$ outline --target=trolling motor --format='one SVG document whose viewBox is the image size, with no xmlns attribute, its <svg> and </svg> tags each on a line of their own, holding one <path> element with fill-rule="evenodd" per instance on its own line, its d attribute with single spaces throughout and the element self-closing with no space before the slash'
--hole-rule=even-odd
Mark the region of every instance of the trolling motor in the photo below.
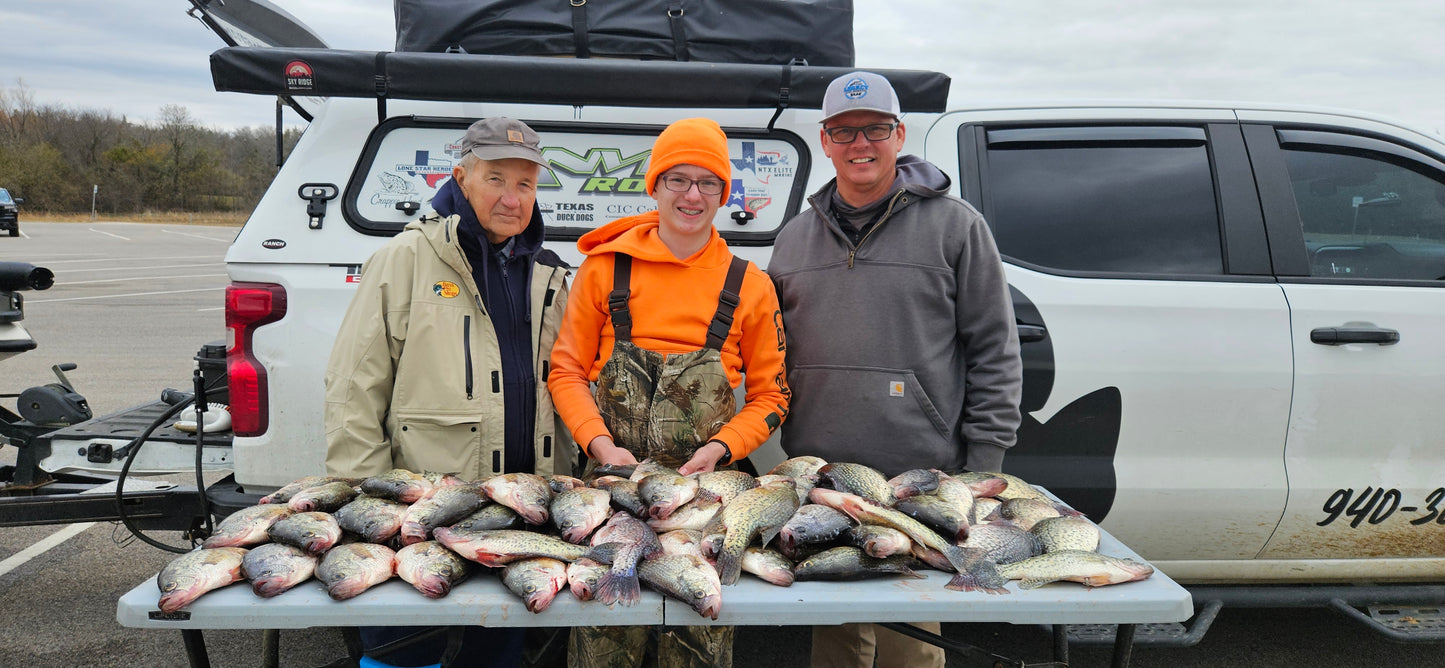
<svg viewBox="0 0 1445 668">
<path fill-rule="evenodd" d="M 36 348 L 36 343 L 19 323 L 24 317 L 23 298 L 20 292 L 26 290 L 46 290 L 54 285 L 54 273 L 49 269 L 19 262 L 0 262 L 0 360 Z M 30 388 L 17 395 L 0 395 L 17 397 L 17 408 L 20 418 L 33 425 L 66 426 L 90 419 L 93 415 L 84 397 L 77 393 L 63 372 L 77 368 L 73 363 L 56 364 L 51 368 L 59 382 Z"/>
</svg>

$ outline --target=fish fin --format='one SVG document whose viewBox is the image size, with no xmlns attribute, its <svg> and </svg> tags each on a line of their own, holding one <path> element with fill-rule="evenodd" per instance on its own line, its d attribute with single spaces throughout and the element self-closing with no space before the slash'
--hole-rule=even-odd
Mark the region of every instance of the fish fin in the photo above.
<svg viewBox="0 0 1445 668">
<path fill-rule="evenodd" d="M 593 598 L 610 606 L 619 602 L 626 606 L 633 606 L 640 600 L 640 586 L 635 571 L 629 574 L 616 573 L 610 572 L 602 577 L 599 581 L 594 592 Z"/>
<path fill-rule="evenodd" d="M 910 578 L 921 579 L 925 578 L 926 576 L 915 571 L 908 565 L 904 565 L 899 572 L 899 574 Z"/>
<path fill-rule="evenodd" d="M 600 563 L 605 564 L 611 564 L 615 561 L 617 554 L 626 544 L 619 542 L 610 542 L 593 546 L 584 556 Z"/>
<path fill-rule="evenodd" d="M 759 544 L 763 546 L 769 545 L 780 532 L 782 527 L 780 525 L 775 527 L 764 527 L 763 531 L 760 534 L 760 539 Z"/>
<path fill-rule="evenodd" d="M 1020 589 L 1035 589 L 1051 583 L 1057 581 L 1056 579 L 1044 578 L 1030 578 L 1021 580 L 1019 585 Z"/>
</svg>

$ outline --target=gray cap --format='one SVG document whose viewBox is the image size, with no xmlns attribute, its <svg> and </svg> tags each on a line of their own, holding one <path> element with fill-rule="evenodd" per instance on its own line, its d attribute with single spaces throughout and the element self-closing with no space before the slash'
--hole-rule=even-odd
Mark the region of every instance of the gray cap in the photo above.
<svg viewBox="0 0 1445 668">
<path fill-rule="evenodd" d="M 462 154 L 471 153 L 481 160 L 497 160 L 511 158 L 518 158 L 534 162 L 544 167 L 548 166 L 539 149 L 539 135 L 523 122 L 513 119 L 499 116 L 481 119 L 473 123 L 467 130 L 461 144 Z"/>
<path fill-rule="evenodd" d="M 864 71 L 857 71 L 837 77 L 829 85 L 823 99 L 822 108 L 824 122 L 840 114 L 858 110 L 873 111 L 890 115 L 896 118 L 900 117 L 900 108 L 897 96 L 889 81 L 882 75 Z"/>
</svg>

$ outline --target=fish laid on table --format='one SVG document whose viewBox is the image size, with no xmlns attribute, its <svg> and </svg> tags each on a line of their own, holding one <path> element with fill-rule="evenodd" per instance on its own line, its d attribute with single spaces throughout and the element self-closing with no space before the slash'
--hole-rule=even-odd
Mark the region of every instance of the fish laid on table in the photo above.
<svg viewBox="0 0 1445 668">
<path fill-rule="evenodd" d="M 743 491 L 759 486 L 758 479 L 744 472 L 733 470 L 708 471 L 697 475 L 698 487 L 697 498 L 705 500 L 716 500 L 726 504 Z"/>
<path fill-rule="evenodd" d="M 491 477 L 481 485 L 489 498 L 516 511 L 528 524 L 539 525 L 545 524 L 549 518 L 549 506 L 553 495 L 552 490 L 546 479 L 534 474 L 522 473 L 513 473 Z"/>
<path fill-rule="evenodd" d="M 581 487 L 562 491 L 555 496 L 549 510 L 553 525 L 561 531 L 562 538 L 567 541 L 578 544 L 584 543 L 594 530 L 602 524 L 611 514 L 611 494 L 606 490 L 587 487 Z"/>
<path fill-rule="evenodd" d="M 1051 501 L 1047 496 L 1020 478 L 1010 474 L 993 472 L 991 473 L 965 473 L 955 476 L 972 485 L 978 482 L 985 482 L 990 478 L 996 478 L 1003 479 L 1006 483 L 1005 488 L 990 495 L 1003 500 L 1018 498 L 1030 498 Z M 980 496 L 987 496 L 990 494 L 980 494 Z"/>
<path fill-rule="evenodd" d="M 998 474 L 975 472 L 966 472 L 950 478 L 963 483 L 969 488 L 972 495 L 977 499 L 990 498 L 995 498 L 1008 487 L 1009 481 Z"/>
<path fill-rule="evenodd" d="M 264 598 L 273 597 L 288 590 L 312 577 L 318 564 L 318 558 L 296 547 L 277 543 L 268 543 L 250 550 L 244 557 L 242 564 L 242 575 L 250 582 L 255 593 Z"/>
<path fill-rule="evenodd" d="M 385 581 L 395 575 L 396 563 L 395 551 L 385 546 L 368 543 L 350 543 L 337 546 L 326 552 L 316 569 L 316 577 L 325 584 L 330 597 L 335 600 L 343 600 L 353 598 L 375 585 Z"/>
<path fill-rule="evenodd" d="M 799 545 L 830 542 L 838 538 L 855 526 L 855 522 L 842 512 L 829 506 L 810 503 L 799 507 L 781 528 L 778 537 L 779 545 L 789 551 L 795 550 Z"/>
<path fill-rule="evenodd" d="M 293 514 L 278 521 L 268 529 L 268 534 L 274 542 L 290 545 L 300 548 L 313 555 L 319 555 L 331 549 L 341 538 L 342 530 L 336 519 L 331 514 L 319 512 L 304 512 Z"/>
<path fill-rule="evenodd" d="M 1000 518 L 1008 520 L 1025 530 L 1029 530 L 1039 521 L 1046 518 L 1062 516 L 1051 500 L 1039 499 L 1028 497 L 1015 497 L 1004 501 L 993 514 Z"/>
<path fill-rule="evenodd" d="M 940 481 L 940 472 L 935 469 L 912 469 L 886 481 L 892 489 L 893 497 L 897 499 L 903 499 L 932 492 L 937 489 Z"/>
<path fill-rule="evenodd" d="M 741 561 L 746 547 L 756 539 L 764 545 L 770 542 L 800 507 L 794 486 L 788 481 L 779 481 L 740 493 L 732 502 L 723 507 L 721 512 L 712 522 L 726 534 L 716 560 L 720 581 L 725 585 L 731 585 L 737 582 L 741 572 Z"/>
<path fill-rule="evenodd" d="M 481 487 L 474 484 L 436 486 L 409 507 L 399 531 L 402 545 L 409 545 L 427 540 L 434 529 L 453 524 L 465 518 L 488 502 L 488 497 Z"/>
<path fill-rule="evenodd" d="M 449 526 L 453 531 L 473 531 L 520 528 L 524 523 L 521 517 L 513 510 L 500 504 L 490 503 L 480 508 L 461 520 Z"/>
<path fill-rule="evenodd" d="M 828 464 L 826 460 L 813 456 L 800 456 L 783 461 L 768 472 L 768 474 L 794 477 L 817 473 L 819 469 Z"/>
<path fill-rule="evenodd" d="M 552 603 L 558 591 L 568 586 L 567 564 L 559 560 L 543 557 L 538 557 L 516 561 L 505 566 L 502 578 L 504 585 L 515 594 L 523 599 L 527 610 L 533 613 L 540 613 Z"/>
<path fill-rule="evenodd" d="M 791 585 L 795 579 L 793 562 L 775 550 L 753 546 L 749 546 L 745 551 L 741 564 L 743 572 L 750 573 L 771 584 L 786 587 Z"/>
<path fill-rule="evenodd" d="M 436 480 L 423 474 L 403 469 L 392 469 L 381 474 L 364 479 L 359 486 L 361 492 L 370 496 L 384 498 L 410 504 L 422 498 L 428 490 L 435 486 Z"/>
<path fill-rule="evenodd" d="M 284 504 L 264 504 L 241 509 L 234 512 L 221 521 L 217 526 L 215 532 L 202 543 L 203 548 L 232 547 L 248 547 L 270 541 L 267 530 L 278 521 L 290 515 L 293 511 Z"/>
<path fill-rule="evenodd" d="M 695 554 L 703 557 L 700 541 L 702 532 L 695 530 L 678 529 L 658 534 L 658 539 L 664 554 Z"/>
<path fill-rule="evenodd" d="M 898 555 L 905 555 L 910 554 L 913 543 L 907 535 L 896 529 L 884 526 L 872 525 L 858 525 L 849 530 L 849 542 L 855 547 L 862 549 L 864 553 L 871 557 L 882 559 Z"/>
<path fill-rule="evenodd" d="M 590 548 L 573 544 L 554 536 L 523 530 L 508 529 L 490 530 L 464 530 L 453 527 L 441 527 L 432 532 L 436 540 L 463 557 L 489 567 L 501 567 L 511 562 L 534 557 L 548 557 L 564 561 L 572 561 L 588 554 Z"/>
<path fill-rule="evenodd" d="M 307 476 L 283 486 L 274 492 L 261 498 L 258 504 L 286 504 L 296 493 L 309 488 L 321 486 L 333 482 L 344 482 L 350 485 L 358 485 L 362 479 L 327 476 Z"/>
<path fill-rule="evenodd" d="M 1000 520 L 984 524 L 976 525 L 972 528 L 968 537 L 961 545 L 968 548 L 978 549 L 998 564 L 1012 563 L 1036 556 L 1043 552 L 1043 547 L 1035 535 L 1006 520 Z"/>
<path fill-rule="evenodd" d="M 892 508 L 921 522 L 951 540 L 961 540 L 967 537 L 969 529 L 968 511 L 972 508 L 971 496 L 966 510 L 961 510 L 958 505 L 936 495 L 926 494 L 899 500 Z"/>
<path fill-rule="evenodd" d="M 882 506 L 891 506 L 896 500 L 893 495 L 893 488 L 889 485 L 888 480 L 882 473 L 865 465 L 847 462 L 842 463 L 831 463 L 819 469 L 817 474 L 828 481 L 832 489 L 857 495 Z"/>
<path fill-rule="evenodd" d="M 396 552 L 396 574 L 428 598 L 440 598 L 446 596 L 454 586 L 467 578 L 470 570 L 469 563 L 458 555 L 437 541 L 432 540 L 407 545 Z"/>
<path fill-rule="evenodd" d="M 306 489 L 298 492 L 290 498 L 287 504 L 290 509 L 297 512 L 332 512 L 347 504 L 357 496 L 358 492 L 354 486 L 342 481 L 336 481 L 319 486 Z"/>
<path fill-rule="evenodd" d="M 368 542 L 383 544 L 397 536 L 410 506 L 396 501 L 363 495 L 334 512 L 334 516 L 338 524 L 342 529 L 358 535 Z"/>
<path fill-rule="evenodd" d="M 699 489 L 698 478 L 683 476 L 675 472 L 663 472 L 648 476 L 638 481 L 638 495 L 648 507 L 649 517 L 666 520 L 672 512 L 695 498 Z"/>
<path fill-rule="evenodd" d="M 787 476 L 776 474 L 769 474 L 757 477 L 758 486 L 780 481 L 787 481 L 794 485 L 799 501 L 799 506 L 808 504 L 808 494 L 819 482 L 823 478 L 819 475 L 815 473 L 796 476 Z"/>
<path fill-rule="evenodd" d="M 596 561 L 588 557 L 583 557 L 567 565 L 567 577 L 569 588 L 574 597 L 581 601 L 591 601 L 597 584 L 609 571 L 610 565 Z"/>
<path fill-rule="evenodd" d="M 604 476 L 596 479 L 593 484 L 598 488 L 607 490 L 611 497 L 611 504 L 638 517 L 647 517 L 647 506 L 638 493 L 638 484 L 628 479 L 614 476 Z"/>
<path fill-rule="evenodd" d="M 592 535 L 592 546 L 608 546 L 612 550 L 610 571 L 599 582 L 594 592 L 594 598 L 609 605 L 619 602 L 626 606 L 634 605 L 639 599 L 640 593 L 637 571 L 638 562 L 662 553 L 662 547 L 655 532 L 639 519 L 625 513 L 615 513 Z"/>
<path fill-rule="evenodd" d="M 649 527 L 660 533 L 677 530 L 691 530 L 700 531 L 706 528 L 723 508 L 721 502 L 714 500 L 695 499 L 675 511 L 666 519 L 656 518 L 645 520 Z"/>
<path fill-rule="evenodd" d="M 638 565 L 638 576 L 648 587 L 687 604 L 704 617 L 717 620 L 722 604 L 719 577 L 714 567 L 699 555 L 665 555 L 644 561 Z"/>
<path fill-rule="evenodd" d="M 578 478 L 571 476 L 559 474 L 543 476 L 555 495 L 568 490 L 587 487 L 587 483 Z"/>
<path fill-rule="evenodd" d="M 654 460 L 648 458 L 637 464 L 628 478 L 634 482 L 639 482 L 646 477 L 660 473 L 678 473 L 676 469 L 665 466 Z"/>
<path fill-rule="evenodd" d="M 241 567 L 248 549 L 237 547 L 220 547 L 195 550 L 177 557 L 161 570 L 157 578 L 157 585 L 161 593 L 158 606 L 162 612 L 170 613 L 181 609 L 205 593 L 231 584 L 242 579 Z"/>
<path fill-rule="evenodd" d="M 1038 538 L 1045 552 L 1054 552 L 1068 550 L 1094 551 L 1098 549 L 1101 538 L 1101 531 L 1091 520 L 1080 516 L 1061 516 L 1042 519 L 1035 523 L 1029 531 Z"/>
<path fill-rule="evenodd" d="M 1067 581 L 1078 582 L 1090 587 L 1094 587 L 1146 579 L 1155 572 L 1152 566 L 1129 559 L 1107 556 L 1093 551 L 1063 550 L 1044 554 L 1011 564 L 999 565 L 998 573 L 1009 580 L 1020 580 L 1020 589 L 1033 589 L 1056 581 Z"/>
<path fill-rule="evenodd" d="M 856 580 L 898 575 L 920 578 L 924 577 L 913 570 L 911 566 L 914 562 L 911 556 L 901 555 L 881 559 L 868 556 L 860 548 L 845 546 L 830 549 L 798 562 L 794 569 L 794 577 L 799 581 L 828 580 Z"/>
</svg>

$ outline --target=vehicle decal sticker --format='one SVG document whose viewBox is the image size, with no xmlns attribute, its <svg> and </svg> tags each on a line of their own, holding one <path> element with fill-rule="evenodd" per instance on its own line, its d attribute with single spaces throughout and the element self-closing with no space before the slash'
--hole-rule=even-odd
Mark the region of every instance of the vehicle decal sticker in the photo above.
<svg viewBox="0 0 1445 668">
<path fill-rule="evenodd" d="M 287 242 L 281 239 L 272 238 L 264 240 L 261 244 L 263 248 L 274 250 L 286 247 Z"/>
<path fill-rule="evenodd" d="M 1408 520 L 1409 524 L 1418 526 L 1433 523 L 1445 526 L 1445 488 L 1436 488 L 1423 499 L 1424 509 L 1416 502 L 1411 505 L 1402 505 L 1405 501 L 1404 494 L 1397 488 L 1384 489 L 1365 486 L 1356 497 L 1354 488 L 1335 490 L 1322 506 L 1325 517 L 1316 525 L 1326 526 L 1344 517 L 1352 528 L 1358 528 L 1364 521 L 1374 526 L 1388 521 L 1397 511 L 1402 515 L 1401 520 Z M 1417 514 L 1412 517 L 1403 517 L 1409 514 Z"/>
<path fill-rule="evenodd" d="M 293 91 L 314 91 L 314 76 L 312 67 L 304 61 L 294 60 L 287 63 L 284 68 L 284 72 L 287 89 Z"/>
</svg>

